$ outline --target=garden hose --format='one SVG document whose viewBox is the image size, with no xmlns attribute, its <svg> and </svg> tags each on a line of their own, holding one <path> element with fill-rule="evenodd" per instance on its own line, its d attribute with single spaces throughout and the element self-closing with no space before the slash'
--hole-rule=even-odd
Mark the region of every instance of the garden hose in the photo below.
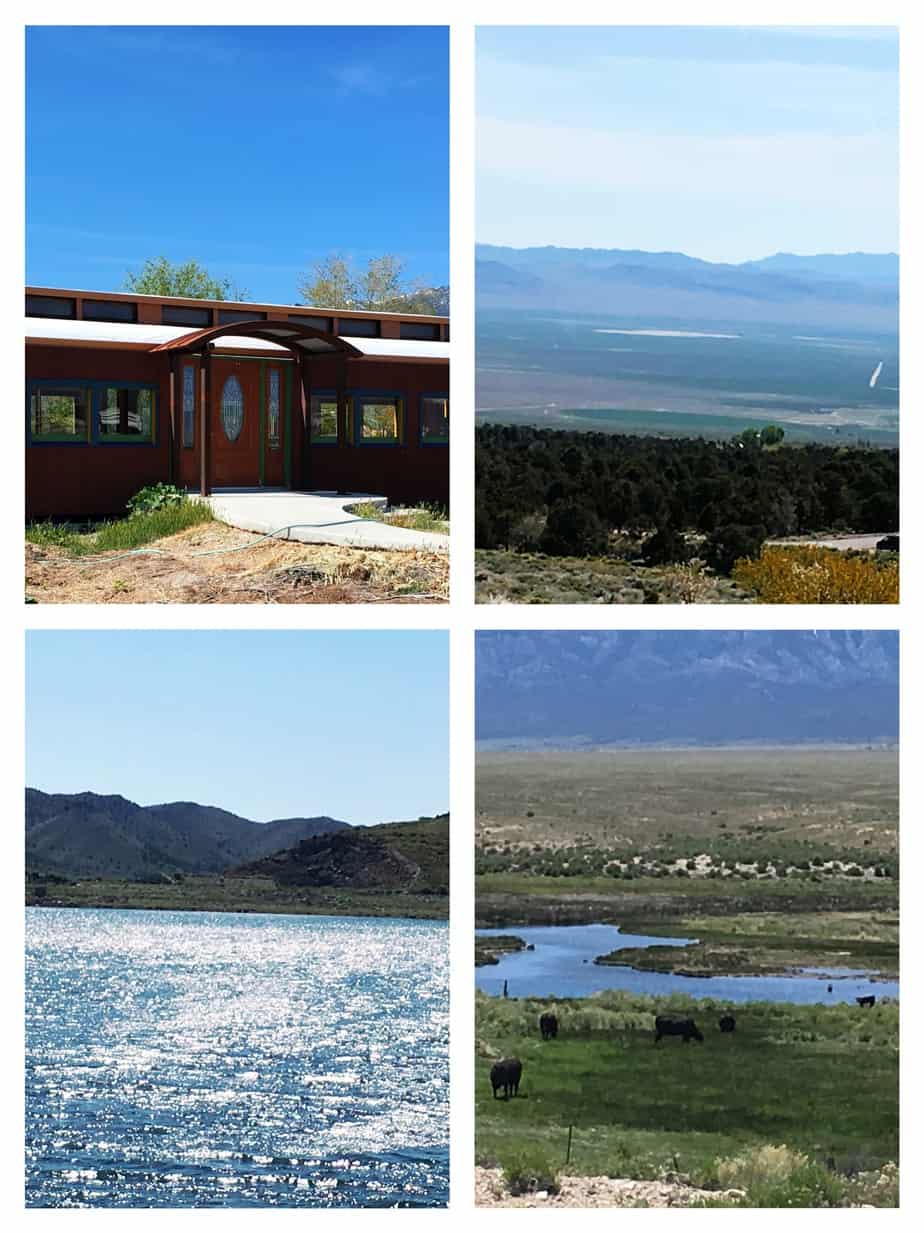
<svg viewBox="0 0 924 1233">
<path fill-rule="evenodd" d="M 112 562 L 141 555 L 173 555 L 170 551 L 165 549 L 141 547 L 113 555 L 107 554 L 93 554 L 43 562 L 47 564 L 93 564 L 101 562 Z M 296 529 L 317 529 L 324 526 L 337 525 L 332 523 L 316 524 L 288 524 L 261 536 L 250 542 L 236 546 L 207 550 L 202 550 L 190 553 L 191 557 L 201 557 L 231 553 L 252 548 L 267 540 L 272 539 Z M 363 522 L 363 519 L 350 519 L 346 522 Z M 363 547 L 363 545 L 342 545 L 348 547 Z"/>
</svg>

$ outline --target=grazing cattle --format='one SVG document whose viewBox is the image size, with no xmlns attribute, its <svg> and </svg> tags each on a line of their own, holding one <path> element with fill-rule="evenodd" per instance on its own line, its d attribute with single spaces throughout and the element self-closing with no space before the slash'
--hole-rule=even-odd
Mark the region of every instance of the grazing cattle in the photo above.
<svg viewBox="0 0 924 1233">
<path fill-rule="evenodd" d="M 522 1062 L 517 1058 L 508 1058 L 497 1062 L 491 1067 L 490 1078 L 494 1099 L 502 1088 L 504 1100 L 516 1096 L 522 1072 Z"/>
<path fill-rule="evenodd" d="M 856 1000 L 857 1004 L 862 1007 L 870 1007 L 875 1005 L 876 999 L 874 995 L 857 997 Z"/>
<path fill-rule="evenodd" d="M 543 1041 L 557 1038 L 558 1024 L 557 1016 L 551 1012 L 545 1012 L 540 1017 L 539 1024 Z"/>
<path fill-rule="evenodd" d="M 685 1044 L 692 1039 L 702 1042 L 703 1036 L 692 1019 L 658 1015 L 655 1020 L 656 1034 L 654 1043 L 658 1044 L 663 1036 L 681 1036 Z"/>
<path fill-rule="evenodd" d="M 736 1018 L 730 1013 L 727 1012 L 719 1018 L 719 1028 L 722 1033 L 727 1033 L 734 1032 L 736 1025 Z"/>
</svg>

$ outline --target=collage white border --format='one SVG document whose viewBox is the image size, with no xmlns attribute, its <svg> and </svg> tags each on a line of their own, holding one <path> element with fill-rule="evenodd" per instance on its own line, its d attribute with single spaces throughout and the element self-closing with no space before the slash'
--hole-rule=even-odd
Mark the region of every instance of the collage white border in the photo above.
<svg viewBox="0 0 924 1233">
<path fill-rule="evenodd" d="M 2 976 L 9 1016 L 0 1026 L 4 1065 L 3 1111 L 0 1120 L 0 1200 L 4 1216 L 36 1226 L 49 1222 L 119 1222 L 120 1228 L 158 1221 L 164 1213 L 23 1211 L 22 1204 L 22 839 L 24 628 L 223 628 L 290 629 L 449 628 L 450 636 L 452 866 L 451 1197 L 449 1210 L 324 1212 L 293 1209 L 268 1214 L 272 1221 L 319 1220 L 330 1228 L 401 1227 L 433 1220 L 446 1228 L 466 1228 L 473 1217 L 526 1230 L 567 1220 L 570 1212 L 473 1209 L 472 980 L 474 764 L 474 629 L 623 629 L 896 628 L 902 630 L 902 855 L 906 874 L 902 908 L 903 981 L 902 1134 L 903 1191 L 900 1212 L 874 1212 L 859 1219 L 894 1223 L 923 1210 L 916 1149 L 921 1145 L 920 995 L 914 941 L 921 936 L 921 913 L 909 871 L 919 867 L 916 806 L 924 801 L 921 785 L 921 651 L 920 488 L 924 446 L 921 326 L 921 179 L 924 54 L 919 6 L 910 3 L 728 2 L 574 3 L 450 2 L 375 4 L 357 0 L 344 12 L 280 0 L 265 12 L 239 0 L 204 0 L 194 8 L 168 0 L 158 5 L 56 2 L 9 3 L 4 11 L 0 63 L 3 115 L 3 327 L 0 336 L 8 371 L 22 375 L 21 302 L 23 275 L 23 24 L 370 25 L 451 24 L 451 239 L 453 436 L 451 450 L 452 516 L 452 596 L 450 606 L 207 607 L 203 606 L 23 607 L 21 550 L 23 417 L 14 410 L 13 467 L 0 497 L 4 517 L 2 591 L 4 716 L 2 789 L 8 830 L 4 855 Z M 474 28 L 476 24 L 725 25 L 900 25 L 902 38 L 902 536 L 906 548 L 899 608 L 728 606 L 657 607 L 481 606 L 474 605 L 473 437 L 470 430 L 474 385 Z M 245 1226 L 254 1210 L 174 1210 L 168 1218 L 187 1227 Z M 677 1219 L 672 1211 L 619 1212 L 619 1219 L 650 1224 Z M 786 1222 L 851 1220 L 835 1212 L 791 1212 Z M 580 1220 L 608 1228 L 613 1211 L 581 1210 Z M 727 1218 L 767 1226 L 779 1214 L 754 1211 Z M 691 1212 L 678 1219 L 703 1227 L 717 1218 L 713 1212 Z"/>
</svg>

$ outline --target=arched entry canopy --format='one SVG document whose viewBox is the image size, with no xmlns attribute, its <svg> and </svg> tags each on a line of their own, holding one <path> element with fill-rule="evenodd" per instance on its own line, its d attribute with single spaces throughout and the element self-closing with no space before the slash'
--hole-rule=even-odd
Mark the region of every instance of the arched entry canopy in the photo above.
<svg viewBox="0 0 924 1233">
<path fill-rule="evenodd" d="M 186 334 L 152 348 L 156 352 L 195 352 L 204 350 L 224 336 L 232 336 L 252 338 L 274 343 L 301 355 L 314 356 L 337 354 L 361 357 L 362 352 L 344 339 L 332 334 L 298 322 L 276 321 L 255 319 L 210 327 Z"/>
<path fill-rule="evenodd" d="M 224 339 L 259 340 L 285 348 L 294 356 L 297 374 L 296 387 L 301 393 L 299 413 L 293 417 L 291 449 L 292 470 L 287 479 L 287 487 L 301 488 L 304 480 L 304 448 L 306 437 L 305 414 L 310 401 L 309 374 L 312 359 L 333 357 L 337 359 L 335 380 L 339 437 L 345 439 L 347 428 L 346 369 L 348 359 L 364 355 L 359 349 L 339 336 L 298 322 L 255 319 L 222 324 L 188 333 L 156 346 L 152 351 L 169 353 L 171 368 L 171 429 L 173 444 L 174 474 L 178 469 L 179 441 L 176 429 L 176 371 L 181 355 L 200 356 L 202 386 L 199 401 L 199 485 L 202 496 L 212 493 L 215 475 L 215 443 L 213 437 L 217 421 L 212 368 L 216 363 L 221 367 L 229 361 L 216 351 Z"/>
</svg>

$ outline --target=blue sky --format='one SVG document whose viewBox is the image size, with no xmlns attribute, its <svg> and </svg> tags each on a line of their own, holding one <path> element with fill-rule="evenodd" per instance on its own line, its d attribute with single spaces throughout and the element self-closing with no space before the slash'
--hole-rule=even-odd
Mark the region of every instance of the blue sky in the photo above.
<svg viewBox="0 0 924 1233">
<path fill-rule="evenodd" d="M 371 256 L 394 252 L 406 262 L 407 273 L 432 285 L 448 283 L 448 34 L 445 27 L 31 27 L 27 34 L 27 283 L 117 291 L 127 270 L 160 253 L 175 261 L 197 259 L 218 277 L 230 277 L 259 300 L 295 303 L 298 275 L 333 250 L 363 262 Z"/>
<path fill-rule="evenodd" d="M 742 261 L 778 252 L 898 251 L 898 34 L 889 27 L 481 27 L 477 35 L 477 237 L 480 242 L 523 246 L 540 244 L 680 251 L 710 260 Z"/>
<path fill-rule="evenodd" d="M 181 799 L 222 807 L 257 821 L 293 816 L 329 815 L 358 825 L 436 814 L 448 809 L 448 640 L 445 631 L 38 631 L 27 634 L 27 784 L 46 791 L 118 793 L 143 805 Z"/>
</svg>

